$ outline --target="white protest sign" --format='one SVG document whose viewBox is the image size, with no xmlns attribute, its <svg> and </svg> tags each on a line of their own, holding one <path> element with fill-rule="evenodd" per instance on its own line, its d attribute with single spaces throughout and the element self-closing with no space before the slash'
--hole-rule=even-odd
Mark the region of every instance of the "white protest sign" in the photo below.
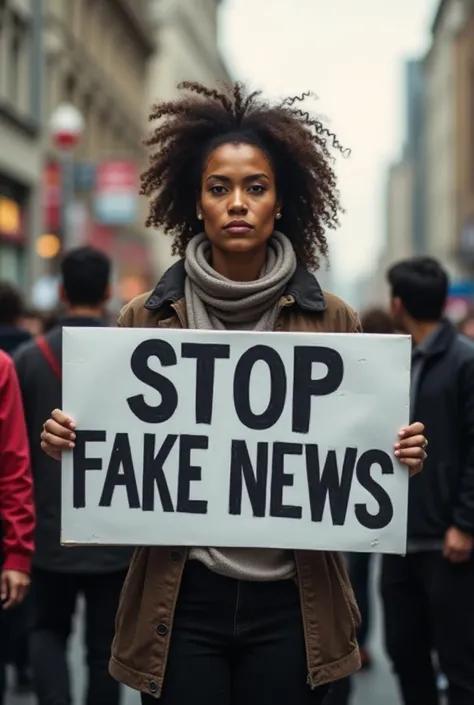
<svg viewBox="0 0 474 705">
<path fill-rule="evenodd" d="M 226 332 L 143 329 L 65 328 L 63 332 L 63 409 L 75 419 L 78 431 L 75 450 L 62 456 L 62 544 L 74 544 L 248 547 L 405 553 L 406 544 L 408 471 L 393 455 L 399 429 L 408 422 L 410 346 L 407 336 L 330 334 Z"/>
</svg>

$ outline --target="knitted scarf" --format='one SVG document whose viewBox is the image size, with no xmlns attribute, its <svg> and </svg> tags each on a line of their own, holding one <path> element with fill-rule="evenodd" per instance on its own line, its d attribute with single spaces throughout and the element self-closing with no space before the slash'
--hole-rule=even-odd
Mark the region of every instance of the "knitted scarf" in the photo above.
<svg viewBox="0 0 474 705">
<path fill-rule="evenodd" d="M 278 303 L 297 266 L 295 254 L 289 238 L 276 230 L 268 242 L 266 261 L 259 278 L 253 281 L 233 281 L 217 273 L 210 264 L 211 245 L 204 233 L 196 235 L 189 243 L 186 251 L 185 264 L 186 277 L 185 290 L 186 311 L 189 329 L 209 329 L 220 330 L 237 328 L 258 331 L 273 331 L 278 313 Z"/>
</svg>

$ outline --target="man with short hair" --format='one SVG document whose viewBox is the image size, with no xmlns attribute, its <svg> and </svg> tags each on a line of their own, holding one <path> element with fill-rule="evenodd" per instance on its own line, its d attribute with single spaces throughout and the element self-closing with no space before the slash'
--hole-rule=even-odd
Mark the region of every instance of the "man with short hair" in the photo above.
<svg viewBox="0 0 474 705">
<path fill-rule="evenodd" d="M 11 355 L 12 355 L 17 347 L 31 339 L 30 333 L 20 325 L 25 309 L 22 295 L 18 289 L 10 283 L 5 281 L 0 281 L 0 349 Z"/>
<path fill-rule="evenodd" d="M 391 267 L 388 273 L 392 309 L 395 325 L 413 337 L 411 400 L 411 418 L 419 419 L 424 425 L 430 448 L 423 472 L 411 480 L 409 492 L 407 557 L 385 556 L 383 560 L 382 589 L 385 617 L 386 646 L 398 677 L 405 705 L 440 705 L 431 653 L 437 653 L 441 669 L 449 682 L 449 705 L 472 705 L 474 701 L 474 398 L 474 344 L 459 333 L 443 315 L 448 292 L 448 275 L 436 260 L 426 257 L 402 261 Z"/>
<path fill-rule="evenodd" d="M 62 330 L 64 326 L 103 326 L 106 306 L 110 293 L 111 262 L 105 255 L 92 248 L 84 247 L 68 252 L 62 260 L 60 297 L 67 310 L 66 316 L 44 336 L 20 349 L 15 358 L 22 391 L 30 440 L 38 519 L 36 539 L 37 548 L 33 563 L 33 594 L 36 614 L 31 637 L 31 658 L 39 705 L 69 705 L 71 701 L 66 655 L 66 648 L 78 595 L 83 594 L 86 604 L 86 628 L 87 662 L 89 669 L 88 705 L 116 705 L 119 701 L 119 686 L 108 673 L 108 664 L 114 631 L 115 614 L 122 585 L 131 556 L 130 548 L 82 547 L 67 548 L 60 545 L 61 480 L 56 463 L 43 453 L 40 446 L 40 436 L 44 420 L 50 415 L 52 409 L 61 407 Z"/>
</svg>

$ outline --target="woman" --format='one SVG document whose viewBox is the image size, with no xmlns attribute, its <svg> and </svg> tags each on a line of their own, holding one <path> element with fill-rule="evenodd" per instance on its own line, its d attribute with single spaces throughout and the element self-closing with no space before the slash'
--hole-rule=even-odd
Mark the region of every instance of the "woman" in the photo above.
<svg viewBox="0 0 474 705">
<path fill-rule="evenodd" d="M 242 329 L 260 331 L 359 332 L 357 315 L 335 296 L 323 294 L 312 273 L 328 250 L 324 231 L 337 225 L 339 201 L 329 142 L 336 139 L 290 99 L 274 107 L 260 99 L 258 92 L 248 96 L 238 83 L 227 95 L 194 83 L 184 83 L 184 97 L 156 106 L 150 118 L 161 121 L 146 143 L 154 150 L 142 179 L 142 193 L 152 198 L 148 226 L 160 227 L 173 236 L 173 251 L 182 258 L 162 278 L 152 294 L 135 299 L 120 313 L 119 326 L 209 329 Z M 361 666 L 355 637 L 359 614 L 340 556 L 332 553 L 261 550 L 143 547 L 136 551 L 121 597 L 110 671 L 119 680 L 142 692 L 142 704 L 161 698 L 162 705 L 275 705 L 315 705 L 323 702 L 330 682 L 348 675 Z M 45 424 L 42 440 L 44 451 L 55 457 L 74 446 L 74 421 L 57 409 Z M 420 471 L 425 455 L 421 423 L 403 430 L 394 451 L 412 472 Z"/>
</svg>

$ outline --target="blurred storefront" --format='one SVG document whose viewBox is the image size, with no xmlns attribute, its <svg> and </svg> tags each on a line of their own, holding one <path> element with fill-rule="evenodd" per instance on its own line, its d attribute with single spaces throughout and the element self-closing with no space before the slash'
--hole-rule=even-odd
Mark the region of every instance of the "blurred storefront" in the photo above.
<svg viewBox="0 0 474 705">
<path fill-rule="evenodd" d="M 22 287 L 26 287 L 27 275 L 27 250 L 26 246 L 27 240 L 26 236 L 27 224 L 27 190 L 19 184 L 6 177 L 0 176 L 0 279 L 10 281 Z"/>
<path fill-rule="evenodd" d="M 31 262 L 31 244 L 38 234 L 39 220 L 39 187 L 41 168 L 41 96 L 38 88 L 41 78 L 42 53 L 41 40 L 41 0 L 4 0 L 0 4 L 0 278 L 9 280 L 26 290 L 30 284 Z"/>
<path fill-rule="evenodd" d="M 45 144 L 42 193 L 43 201 L 42 235 L 35 253 L 42 258 L 42 267 L 37 278 L 42 282 L 52 280 L 58 273 L 60 255 L 67 247 L 91 244 L 105 251 L 114 261 L 118 286 L 124 269 L 128 274 L 129 264 L 122 259 L 121 241 L 132 242 L 143 254 L 139 264 L 140 274 L 147 283 L 150 258 L 141 205 L 138 198 L 139 172 L 145 163 L 146 155 L 141 145 L 146 115 L 146 74 L 148 62 L 155 48 L 155 41 L 147 26 L 147 3 L 124 0 L 104 0 L 99 3 L 86 0 L 44 0 L 45 17 L 45 121 L 49 122 L 59 106 L 73 106 L 81 116 L 82 128 L 76 147 L 66 155 L 49 140 Z M 61 245 L 56 253 L 57 239 Z"/>
<path fill-rule="evenodd" d="M 456 323 L 463 319 L 468 313 L 474 309 L 474 280 L 462 280 L 455 282 L 450 285 L 448 300 L 445 312 L 448 317 Z"/>
</svg>

